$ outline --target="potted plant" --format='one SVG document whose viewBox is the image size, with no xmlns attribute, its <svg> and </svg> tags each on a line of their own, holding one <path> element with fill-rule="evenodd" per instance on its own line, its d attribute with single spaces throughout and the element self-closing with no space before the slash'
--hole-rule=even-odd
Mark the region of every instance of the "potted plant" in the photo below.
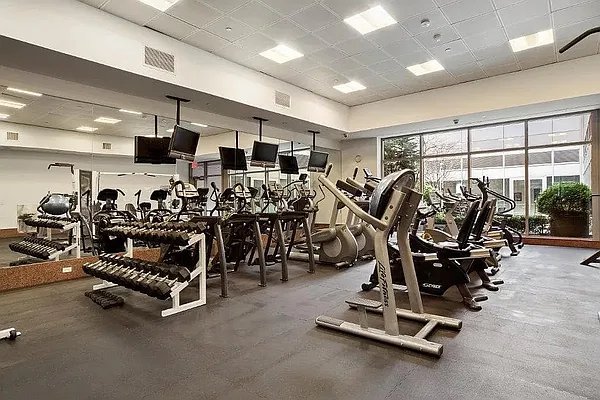
<svg viewBox="0 0 600 400">
<path fill-rule="evenodd" d="M 537 205 L 540 212 L 548 215 L 550 220 L 550 234 L 553 236 L 566 237 L 589 237 L 589 212 L 591 193 L 590 189 L 586 184 L 571 182 L 554 185 L 548 188 L 541 194 L 537 200 Z"/>
</svg>

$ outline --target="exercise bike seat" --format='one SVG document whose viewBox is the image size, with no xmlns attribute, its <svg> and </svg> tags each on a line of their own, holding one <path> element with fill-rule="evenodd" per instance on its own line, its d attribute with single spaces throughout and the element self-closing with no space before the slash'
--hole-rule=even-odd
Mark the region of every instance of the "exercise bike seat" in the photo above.
<svg viewBox="0 0 600 400">
<path fill-rule="evenodd" d="M 110 200 L 115 201 L 118 199 L 118 191 L 115 189 L 106 188 L 101 190 L 100 191 L 97 196 L 97 200 L 102 201 L 106 201 Z"/>
<path fill-rule="evenodd" d="M 168 195 L 168 191 L 163 189 L 157 189 L 159 190 L 155 190 L 151 193 L 150 200 L 155 201 L 162 201 L 166 200 Z"/>
<path fill-rule="evenodd" d="M 147 211 L 151 210 L 152 206 L 150 202 L 143 202 L 139 204 L 140 209 L 146 211 Z"/>
<path fill-rule="evenodd" d="M 319 231 L 313 234 L 311 238 L 313 243 L 320 243 L 327 242 L 332 240 L 336 237 L 337 233 L 337 231 L 335 227 L 331 228 L 326 228 Z"/>
</svg>

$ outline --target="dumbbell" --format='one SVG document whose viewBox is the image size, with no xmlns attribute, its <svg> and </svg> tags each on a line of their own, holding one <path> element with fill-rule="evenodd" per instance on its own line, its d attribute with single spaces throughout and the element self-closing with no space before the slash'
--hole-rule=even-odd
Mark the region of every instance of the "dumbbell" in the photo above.
<svg viewBox="0 0 600 400">
<path fill-rule="evenodd" d="M 130 265 L 121 259 L 123 258 L 118 255 L 101 255 L 98 261 L 90 263 L 84 265 L 84 271 L 89 274 L 103 279 L 106 278 L 111 278 L 113 277 L 112 273 L 122 268 L 126 268 Z"/>
<path fill-rule="evenodd" d="M 184 267 L 169 267 L 168 271 L 163 269 L 162 274 L 159 273 L 152 277 L 147 277 L 139 284 L 148 288 L 146 294 L 163 300 L 167 299 L 174 285 L 179 282 L 184 282 L 190 279 L 190 273 L 188 269 Z"/>
<path fill-rule="evenodd" d="M 47 252 L 49 256 L 50 252 L 48 246 L 37 243 L 33 241 L 29 241 L 25 240 L 26 241 L 19 242 L 18 245 L 23 249 L 28 250 L 26 251 L 37 252 Z"/>
<path fill-rule="evenodd" d="M 24 239 L 28 243 L 30 243 L 38 245 L 43 246 L 49 249 L 64 250 L 65 246 L 63 244 L 46 240 L 47 239 L 28 237 Z"/>
</svg>

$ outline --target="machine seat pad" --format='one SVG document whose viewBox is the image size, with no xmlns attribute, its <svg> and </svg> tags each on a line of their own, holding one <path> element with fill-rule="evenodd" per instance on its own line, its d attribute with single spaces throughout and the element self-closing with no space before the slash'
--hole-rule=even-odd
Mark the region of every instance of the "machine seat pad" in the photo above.
<svg viewBox="0 0 600 400">
<path fill-rule="evenodd" d="M 326 228 L 321 230 L 317 232 L 312 235 L 312 239 L 313 243 L 320 243 L 329 241 L 335 238 L 337 233 L 337 231 L 335 227 L 331 228 Z"/>
<path fill-rule="evenodd" d="M 100 191 L 97 196 L 97 200 L 101 201 L 105 201 L 109 200 L 116 201 L 118 198 L 118 194 L 117 190 L 108 188 L 107 188 L 100 190 Z"/>
<path fill-rule="evenodd" d="M 151 193 L 150 200 L 157 201 L 162 201 L 166 200 L 168 195 L 168 191 L 163 189 L 157 189 L 159 190 L 155 190 Z"/>
<path fill-rule="evenodd" d="M 150 202 L 144 202 L 140 203 L 140 208 L 143 210 L 147 211 L 151 210 L 152 206 Z"/>
<path fill-rule="evenodd" d="M 338 180 L 336 184 L 337 188 L 348 193 L 352 196 L 355 197 L 359 197 L 362 195 L 362 191 L 348 183 L 344 181 L 340 180 Z"/>
<path fill-rule="evenodd" d="M 377 309 L 381 307 L 382 307 L 382 302 L 375 300 L 368 299 L 364 298 L 363 298 L 358 297 L 346 300 L 346 303 L 353 306 L 362 306 L 366 308 L 373 309 Z"/>
</svg>

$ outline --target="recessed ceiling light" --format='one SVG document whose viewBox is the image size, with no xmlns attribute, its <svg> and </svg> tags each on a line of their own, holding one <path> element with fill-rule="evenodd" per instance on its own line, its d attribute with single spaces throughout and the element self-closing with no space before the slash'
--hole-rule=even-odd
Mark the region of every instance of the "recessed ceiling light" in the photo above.
<svg viewBox="0 0 600 400">
<path fill-rule="evenodd" d="M 145 4 L 155 8 L 163 12 L 165 11 L 177 3 L 180 0 L 137 0 Z"/>
<path fill-rule="evenodd" d="M 366 89 L 367 88 L 363 85 L 355 81 L 351 81 L 346 83 L 338 85 L 333 86 L 333 88 L 343 93 L 350 93 L 352 92 Z"/>
<path fill-rule="evenodd" d="M 91 127 L 87 126 L 81 126 L 77 128 L 76 129 L 76 130 L 84 132 L 94 132 L 98 130 L 98 128 Z"/>
<path fill-rule="evenodd" d="M 421 26 L 425 28 L 429 27 L 431 24 L 430 20 L 428 19 L 423 19 L 421 22 Z"/>
<path fill-rule="evenodd" d="M 224 29 L 229 32 L 232 31 L 232 28 L 228 26 Z"/>
<path fill-rule="evenodd" d="M 119 112 L 130 114 L 138 115 L 142 115 L 142 112 L 129 110 L 124 109 L 120 109 Z"/>
<path fill-rule="evenodd" d="M 205 124 L 192 122 L 191 125 L 192 125 L 205 128 L 209 126 Z"/>
<path fill-rule="evenodd" d="M 449 47 L 447 48 L 445 48 L 445 52 L 450 52 L 453 50 Z"/>
<path fill-rule="evenodd" d="M 444 70 L 444 67 L 436 60 L 432 60 L 427 62 L 407 67 L 407 69 L 415 75 L 418 76 L 439 71 Z"/>
<path fill-rule="evenodd" d="M 9 117 L 11 116 L 7 114 L 4 114 L 0 113 L 0 119 L 5 119 Z"/>
<path fill-rule="evenodd" d="M 7 100 L 1 100 L 0 98 L 0 106 L 2 106 L 11 108 L 20 109 L 26 106 L 26 104 Z"/>
<path fill-rule="evenodd" d="M 438 33 L 439 34 L 434 34 L 433 38 L 434 42 L 438 43 L 441 42 L 442 35 Z"/>
<path fill-rule="evenodd" d="M 94 121 L 99 123 L 114 124 L 121 122 L 121 120 L 113 118 L 105 117 L 100 117 L 94 120 Z"/>
<path fill-rule="evenodd" d="M 554 39 L 553 30 L 549 29 L 550 30 L 541 31 L 533 34 L 520 37 L 510 40 L 509 42 L 514 53 L 537 47 L 553 43 Z"/>
<path fill-rule="evenodd" d="M 41 93 L 34 92 L 16 88 L 8 87 L 6 90 L 11 92 L 23 94 L 32 96 L 39 97 L 43 96 L 43 94 Z"/>
<path fill-rule="evenodd" d="M 396 23 L 398 22 L 379 5 L 368 10 L 345 19 L 344 22 L 351 26 L 363 35 Z"/>
<path fill-rule="evenodd" d="M 281 64 L 289 61 L 303 56 L 303 54 L 282 44 L 281 44 L 273 48 L 260 53 L 260 55 L 271 60 Z"/>
</svg>

